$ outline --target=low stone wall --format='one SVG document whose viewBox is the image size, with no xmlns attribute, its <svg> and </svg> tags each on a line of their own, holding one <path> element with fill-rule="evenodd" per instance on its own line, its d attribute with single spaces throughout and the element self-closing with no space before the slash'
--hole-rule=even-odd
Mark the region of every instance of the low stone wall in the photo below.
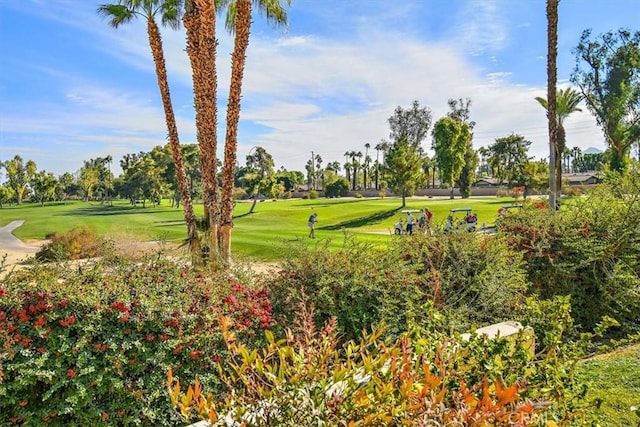
<svg viewBox="0 0 640 427">
<path fill-rule="evenodd" d="M 417 190 L 414 196 L 431 198 L 429 197 L 449 197 L 451 193 L 451 189 L 435 188 L 436 189 L 430 188 L 426 189 L 421 189 Z M 474 187 L 471 192 L 471 196 L 484 197 L 493 197 L 497 196 L 498 192 L 507 192 L 507 188 L 487 187 Z M 380 191 L 369 189 L 365 190 L 349 191 L 345 197 L 354 197 L 358 194 L 366 198 L 376 198 L 380 196 Z M 302 198 L 306 196 L 308 197 L 308 192 L 298 191 L 300 192 L 292 192 L 292 198 Z M 396 195 L 390 190 L 384 190 L 387 197 L 396 197 Z M 459 189 L 454 188 L 454 197 L 459 198 L 461 197 Z M 318 191 L 318 198 L 324 198 L 324 191 Z M 528 195 L 537 195 L 538 193 L 534 191 L 529 191 Z"/>
</svg>

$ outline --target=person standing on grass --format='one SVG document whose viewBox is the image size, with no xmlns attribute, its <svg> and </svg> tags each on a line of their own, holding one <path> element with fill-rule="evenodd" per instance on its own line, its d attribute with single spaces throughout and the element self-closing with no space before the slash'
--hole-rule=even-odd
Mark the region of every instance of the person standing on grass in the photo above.
<svg viewBox="0 0 640 427">
<path fill-rule="evenodd" d="M 309 218 L 308 221 L 308 226 L 310 230 L 309 237 L 310 238 L 315 238 L 315 224 L 318 220 L 317 219 L 317 213 L 314 212 Z"/>
<path fill-rule="evenodd" d="M 403 231 L 403 222 L 401 217 L 395 225 L 395 234 L 397 235 L 401 235 Z"/>
<path fill-rule="evenodd" d="M 406 228 L 406 232 L 408 235 L 412 235 L 413 233 L 414 220 L 415 220 L 411 212 L 408 212 Z"/>
</svg>

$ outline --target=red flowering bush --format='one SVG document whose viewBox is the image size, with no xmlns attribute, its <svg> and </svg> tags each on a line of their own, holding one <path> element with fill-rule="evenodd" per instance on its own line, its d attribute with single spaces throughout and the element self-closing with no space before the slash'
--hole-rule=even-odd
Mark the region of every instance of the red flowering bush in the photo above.
<svg viewBox="0 0 640 427">
<path fill-rule="evenodd" d="M 83 267 L 80 271 L 63 267 L 37 267 L 13 274 L 0 288 L 0 425 L 38 425 L 52 423 L 58 425 L 129 425 L 174 425 L 180 421 L 170 409 L 164 388 L 167 368 L 171 366 L 190 377 L 197 376 L 212 389 L 219 386 L 216 373 L 211 368 L 227 351 L 221 336 L 218 321 L 219 316 L 229 317 L 239 335 L 251 341 L 263 335 L 255 332 L 272 325 L 271 305 L 264 292 L 221 274 L 195 272 L 174 262 L 162 259 L 156 260 L 136 265 L 122 261 L 117 265 L 98 264 Z"/>
</svg>

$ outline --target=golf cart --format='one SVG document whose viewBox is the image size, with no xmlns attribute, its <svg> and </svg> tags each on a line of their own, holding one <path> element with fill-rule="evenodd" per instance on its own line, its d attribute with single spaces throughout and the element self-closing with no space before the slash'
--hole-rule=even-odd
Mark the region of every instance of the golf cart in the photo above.
<svg viewBox="0 0 640 427">
<path fill-rule="evenodd" d="M 501 220 L 508 216 L 520 213 L 524 208 L 523 204 L 514 203 L 509 205 L 504 205 L 498 209 L 498 215 L 495 222 L 495 229 L 499 228 Z"/>
<path fill-rule="evenodd" d="M 503 205 L 498 211 L 499 216 L 503 216 L 509 214 L 517 213 L 522 211 L 524 207 L 523 204 L 512 204 L 508 205 Z"/>
<path fill-rule="evenodd" d="M 464 207 L 466 208 L 456 208 L 450 209 L 450 212 L 445 223 L 445 231 L 465 231 L 472 232 L 476 231 L 478 219 L 476 214 L 470 208 Z"/>
</svg>

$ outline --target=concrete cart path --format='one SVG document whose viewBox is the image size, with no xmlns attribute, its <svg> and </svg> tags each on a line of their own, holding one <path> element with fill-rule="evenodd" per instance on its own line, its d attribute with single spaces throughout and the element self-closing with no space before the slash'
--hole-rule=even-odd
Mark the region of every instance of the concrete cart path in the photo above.
<svg viewBox="0 0 640 427">
<path fill-rule="evenodd" d="M 24 222 L 24 220 L 11 221 L 8 225 L 0 228 L 0 254 L 4 251 L 18 251 L 31 252 L 36 253 L 41 249 L 38 247 L 28 246 L 19 239 L 12 234 L 12 231 L 21 226 Z"/>
</svg>

